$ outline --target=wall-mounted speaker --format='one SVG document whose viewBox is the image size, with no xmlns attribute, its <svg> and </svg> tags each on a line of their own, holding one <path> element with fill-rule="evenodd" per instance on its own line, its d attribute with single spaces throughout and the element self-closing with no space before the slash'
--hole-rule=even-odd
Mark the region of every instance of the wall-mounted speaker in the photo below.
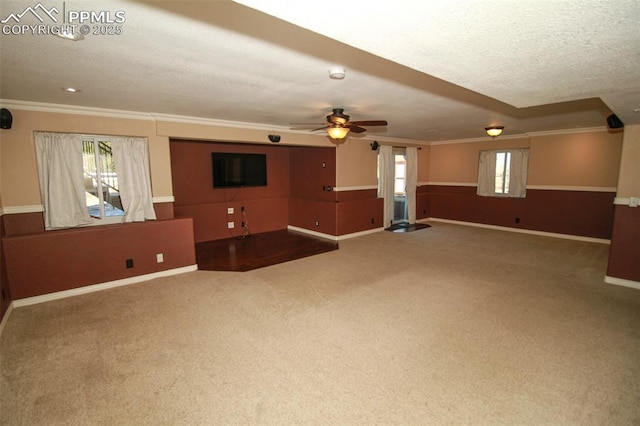
<svg viewBox="0 0 640 426">
<path fill-rule="evenodd" d="M 268 135 L 269 140 L 273 143 L 277 143 L 280 142 L 281 138 L 281 136 L 279 135 Z"/>
<path fill-rule="evenodd" d="M 611 129 L 620 129 L 624 127 L 624 125 L 622 121 L 618 118 L 616 114 L 611 114 L 607 119 L 607 124 L 610 130 Z"/>
<path fill-rule="evenodd" d="M 10 129 L 12 126 L 12 119 L 13 121 L 12 115 L 9 110 L 5 108 L 1 108 L 0 111 L 0 128 L 5 129 Z"/>
<path fill-rule="evenodd" d="M 376 141 L 374 141 L 374 142 L 370 144 L 372 150 L 375 151 L 378 149 L 379 145 L 380 144 Z"/>
</svg>

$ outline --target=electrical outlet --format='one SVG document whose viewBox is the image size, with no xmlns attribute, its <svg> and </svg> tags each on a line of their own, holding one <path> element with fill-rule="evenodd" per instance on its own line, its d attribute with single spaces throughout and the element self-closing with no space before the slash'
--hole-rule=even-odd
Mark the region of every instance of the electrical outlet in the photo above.
<svg viewBox="0 0 640 426">
<path fill-rule="evenodd" d="M 518 224 L 520 223 L 520 217 L 515 217 L 515 223 Z"/>
<path fill-rule="evenodd" d="M 315 226 L 319 226 L 319 221 L 316 221 L 315 224 Z"/>
<path fill-rule="evenodd" d="M 228 228 L 231 229 L 235 227 L 235 223 L 233 222 L 228 222 Z"/>
<path fill-rule="evenodd" d="M 227 209 L 227 213 L 230 214 L 234 214 L 234 208 L 232 207 L 228 207 Z"/>
<path fill-rule="evenodd" d="M 126 268 L 129 269 L 134 267 L 134 264 L 133 259 L 126 259 Z"/>
<path fill-rule="evenodd" d="M 241 227 L 244 228 L 245 228 L 246 225 L 244 221 L 242 222 L 241 223 Z"/>
<path fill-rule="evenodd" d="M 164 261 L 163 254 L 164 253 L 158 253 L 156 256 L 157 263 L 162 263 Z"/>
<path fill-rule="evenodd" d="M 638 207 L 639 203 L 639 198 L 637 197 L 630 197 L 629 202 L 629 206 L 632 207 Z"/>
</svg>

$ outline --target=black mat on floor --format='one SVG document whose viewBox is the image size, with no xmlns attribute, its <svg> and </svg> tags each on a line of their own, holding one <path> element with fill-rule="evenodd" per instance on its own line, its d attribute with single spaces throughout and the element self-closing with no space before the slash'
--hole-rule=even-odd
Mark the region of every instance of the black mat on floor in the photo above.
<svg viewBox="0 0 640 426">
<path fill-rule="evenodd" d="M 399 223 L 394 225 L 384 230 L 399 233 L 411 232 L 430 227 L 431 225 L 420 223 L 408 224 L 410 223 Z"/>
</svg>

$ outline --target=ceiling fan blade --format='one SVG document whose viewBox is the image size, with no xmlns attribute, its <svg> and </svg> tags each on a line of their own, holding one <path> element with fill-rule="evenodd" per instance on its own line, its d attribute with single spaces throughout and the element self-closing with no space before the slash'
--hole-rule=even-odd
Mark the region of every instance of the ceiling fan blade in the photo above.
<svg viewBox="0 0 640 426">
<path fill-rule="evenodd" d="M 323 130 L 331 126 L 326 125 L 324 126 L 310 130 L 311 131 Z"/>
<path fill-rule="evenodd" d="M 383 120 L 370 120 L 366 121 L 354 121 L 350 123 L 353 124 L 357 126 L 384 126 L 388 125 L 387 121 Z"/>
<path fill-rule="evenodd" d="M 345 126 L 349 128 L 351 132 L 356 133 L 362 133 L 366 131 L 367 130 L 363 128 L 355 125 L 354 126 L 352 122 L 351 124 L 347 126 Z"/>
</svg>

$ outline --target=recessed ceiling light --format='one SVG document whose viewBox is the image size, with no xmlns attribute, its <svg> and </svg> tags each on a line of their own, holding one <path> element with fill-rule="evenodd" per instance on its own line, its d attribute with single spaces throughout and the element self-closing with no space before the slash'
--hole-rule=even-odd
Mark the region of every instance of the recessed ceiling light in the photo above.
<svg viewBox="0 0 640 426">
<path fill-rule="evenodd" d="M 338 67 L 334 67 L 329 70 L 329 75 L 331 79 L 338 79 L 340 80 L 345 78 L 346 71 L 344 68 Z"/>
<path fill-rule="evenodd" d="M 64 87 L 60 89 L 66 92 L 72 93 L 76 93 L 81 92 L 81 91 L 82 90 L 71 87 Z"/>
</svg>

